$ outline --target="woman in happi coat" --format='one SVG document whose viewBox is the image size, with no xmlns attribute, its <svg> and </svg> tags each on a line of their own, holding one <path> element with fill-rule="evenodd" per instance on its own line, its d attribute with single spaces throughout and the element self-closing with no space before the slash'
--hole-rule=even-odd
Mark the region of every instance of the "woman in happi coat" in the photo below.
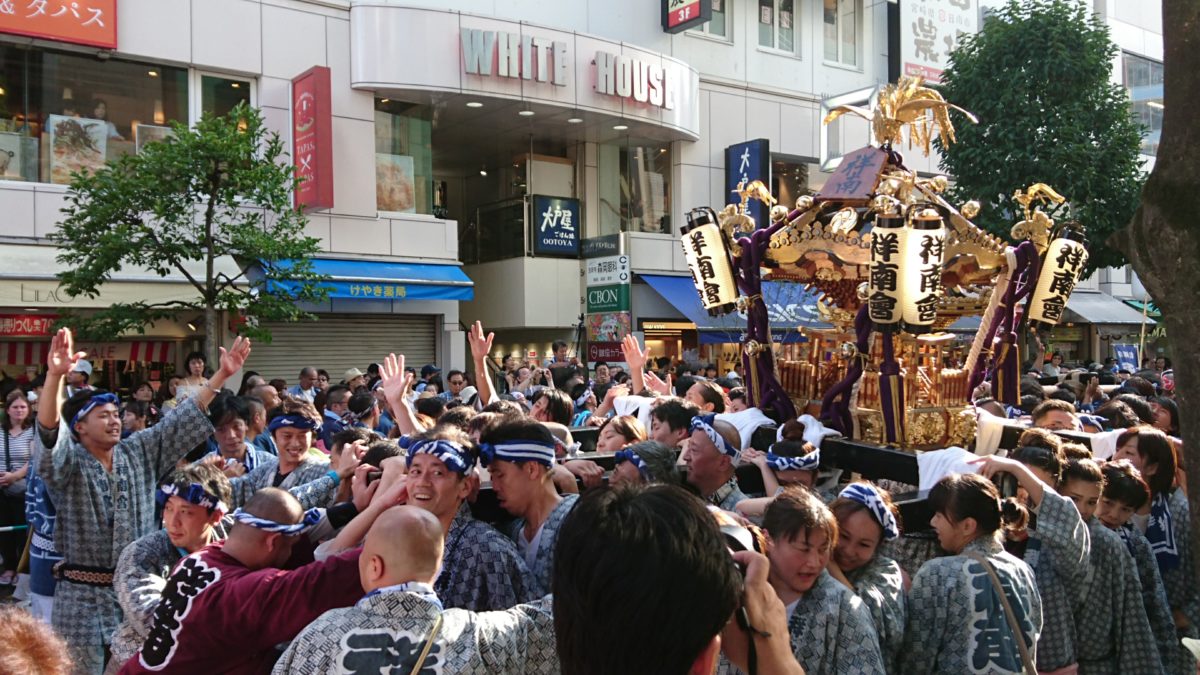
<svg viewBox="0 0 1200 675">
<path fill-rule="evenodd" d="M 1104 487 L 1104 476 L 1099 465 L 1090 458 L 1071 459 L 1064 472 L 1059 491 L 1074 502 L 1088 527 L 1091 540 L 1089 584 L 1082 604 L 1076 614 L 1079 673 L 1083 675 L 1160 675 L 1163 668 L 1141 593 L 1141 587 L 1135 563 L 1120 536 L 1103 525 L 1094 515 Z"/>
<path fill-rule="evenodd" d="M 1017 552 L 1033 571 L 1042 602 L 1044 627 L 1037 646 L 1037 664 L 1039 672 L 1051 675 L 1070 675 L 1078 662 L 1078 632 L 1076 616 L 1086 594 L 1089 575 L 1090 533 L 1073 501 L 1059 494 L 1054 488 L 1059 484 L 1066 462 L 1059 438 L 1050 432 L 1040 429 L 1030 429 L 1023 433 L 1011 459 L 992 456 L 978 460 L 986 477 L 1003 472 L 1017 478 L 1018 495 L 1033 514 L 1025 540 L 1010 543 L 1010 551 Z"/>
<path fill-rule="evenodd" d="M 769 581 L 787 610 L 792 648 L 797 660 L 809 675 L 875 675 L 886 672 L 873 621 L 863 601 L 830 574 L 827 568 L 838 538 L 838 524 L 832 512 L 816 494 L 807 488 L 793 486 L 787 488 L 772 500 L 764 513 L 763 527 L 767 535 L 768 557 L 770 561 Z"/>
<path fill-rule="evenodd" d="M 999 530 L 1024 528 L 1028 513 L 1013 500 L 1002 500 L 993 482 L 976 474 L 953 474 L 940 480 L 929 493 L 929 503 L 935 513 L 931 522 L 942 548 L 952 555 L 928 560 L 915 575 L 907 600 L 908 619 L 897 672 L 910 675 L 1021 674 L 1025 670 L 1016 639 L 1022 640 L 1030 653 L 1034 652 L 1042 626 L 1041 600 L 1032 571 L 1025 562 L 1004 550 Z M 1020 633 L 1015 635 L 996 585 L 992 582 L 987 565 L 995 572 Z"/>
<path fill-rule="evenodd" d="M 1176 483 L 1178 460 L 1173 443 L 1162 431 L 1148 427 L 1135 427 L 1118 436 L 1114 460 L 1127 460 L 1140 472 L 1150 489 L 1150 500 L 1131 519 L 1151 545 L 1172 612 L 1178 638 L 1200 636 L 1200 590 L 1196 584 L 1195 564 L 1190 547 L 1190 510 L 1187 497 Z M 1189 672 L 1195 672 L 1195 659 L 1185 652 Z"/>
<path fill-rule="evenodd" d="M 1132 516 L 1150 500 L 1150 489 L 1137 470 L 1127 459 L 1107 462 L 1103 467 L 1105 482 L 1095 515 L 1102 524 L 1119 535 L 1133 558 L 1139 580 L 1142 601 L 1157 645 L 1164 672 L 1170 675 L 1196 675 L 1194 666 L 1189 669 L 1184 663 L 1191 658 L 1179 642 L 1170 607 L 1151 545 L 1142 533 L 1130 523 Z"/>
<path fill-rule="evenodd" d="M 829 568 L 831 574 L 850 588 L 864 602 L 872 617 L 888 672 L 894 672 L 903 640 L 906 614 L 905 607 L 905 591 L 908 580 L 897 562 L 879 553 L 879 546 L 885 540 L 894 540 L 901 535 L 898 510 L 887 493 L 867 481 L 849 484 L 829 506 L 838 522 L 839 536 Z"/>
</svg>

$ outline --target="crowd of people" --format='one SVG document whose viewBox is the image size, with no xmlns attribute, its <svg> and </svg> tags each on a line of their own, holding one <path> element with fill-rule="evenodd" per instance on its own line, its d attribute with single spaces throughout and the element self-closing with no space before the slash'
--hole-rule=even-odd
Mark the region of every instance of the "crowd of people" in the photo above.
<svg viewBox="0 0 1200 675">
<path fill-rule="evenodd" d="M 293 387 L 243 370 L 252 345 L 238 337 L 211 367 L 200 353 L 189 356 L 187 374 L 156 392 L 134 386 L 127 401 L 90 386 L 91 367 L 64 329 L 55 336 L 34 397 L 19 389 L 5 397 L 5 471 L 0 473 L 6 523 L 27 519 L 30 532 L 7 532 L 0 548 L 9 582 L 23 557 L 28 559 L 29 603 L 0 608 L 0 670 L 24 673 L 713 673 L 1196 673 L 1196 660 L 1180 639 L 1200 637 L 1200 610 L 1174 400 L 1153 378 L 1129 377 L 1115 390 L 1078 377 L 1047 388 L 1031 373 L 1016 407 L 993 401 L 985 385 L 974 395 L 980 433 L 966 459 L 930 479 L 930 522 L 903 523 L 892 495 L 917 487 L 845 476 L 821 459 L 821 446 L 838 434 L 810 415 L 780 421 L 754 406 L 737 373 L 658 361 L 631 336 L 623 342 L 624 363 L 583 367 L 561 343 L 545 364 L 510 361 L 490 370 L 492 339 L 477 322 L 468 333 L 474 375 L 429 364 L 409 369 L 402 354 L 345 371 L 337 384 L 324 370 L 303 366 Z M 491 491 L 506 517 L 490 523 L 475 517 L 482 491 Z M 1014 450 L 999 450 L 990 429 L 1025 425 Z M 774 443 L 752 447 L 761 427 L 775 427 Z M 575 438 L 595 433 L 594 452 L 582 453 Z M 905 527 L 935 534 L 937 545 L 905 534 Z"/>
</svg>

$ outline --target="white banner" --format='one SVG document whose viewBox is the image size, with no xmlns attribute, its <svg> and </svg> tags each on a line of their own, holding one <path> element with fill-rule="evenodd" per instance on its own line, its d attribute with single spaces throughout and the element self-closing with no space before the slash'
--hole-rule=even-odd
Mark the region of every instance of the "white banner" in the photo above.
<svg viewBox="0 0 1200 675">
<path fill-rule="evenodd" d="M 962 36 L 978 32 L 979 8 L 977 0 L 901 0 L 900 6 L 901 62 L 901 75 L 919 75 L 930 83 L 940 83 L 942 73 L 949 64 L 949 54 L 957 45 Z"/>
</svg>

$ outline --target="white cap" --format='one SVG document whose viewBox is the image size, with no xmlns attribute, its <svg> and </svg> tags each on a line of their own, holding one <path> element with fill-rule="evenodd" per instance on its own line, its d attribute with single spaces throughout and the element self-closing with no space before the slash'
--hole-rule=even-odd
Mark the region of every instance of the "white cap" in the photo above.
<svg viewBox="0 0 1200 675">
<path fill-rule="evenodd" d="M 93 366 L 89 361 L 82 359 L 75 364 L 74 372 L 82 372 L 90 376 L 93 372 Z"/>
<path fill-rule="evenodd" d="M 730 371 L 726 373 L 725 377 L 731 379 L 740 379 L 740 375 L 734 370 L 730 370 Z"/>
<path fill-rule="evenodd" d="M 469 402 L 472 398 L 478 394 L 477 388 L 473 386 L 465 386 L 456 397 L 465 402 Z"/>
</svg>

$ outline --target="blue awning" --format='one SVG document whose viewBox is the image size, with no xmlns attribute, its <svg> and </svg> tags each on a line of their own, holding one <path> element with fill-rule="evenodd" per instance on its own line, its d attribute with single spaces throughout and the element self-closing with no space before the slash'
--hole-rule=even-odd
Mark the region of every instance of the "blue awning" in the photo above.
<svg viewBox="0 0 1200 675">
<path fill-rule="evenodd" d="M 705 344 L 741 342 L 747 327 L 745 315 L 737 312 L 717 317 L 710 316 L 701 304 L 691 278 L 671 276 L 643 274 L 639 277 L 695 325 L 700 333 L 700 342 Z M 768 310 L 773 339 L 778 342 L 799 342 L 805 340 L 795 328 L 830 328 L 830 325 L 821 321 L 816 309 L 817 295 L 798 283 L 767 281 L 762 284 L 763 298 Z"/>
<path fill-rule="evenodd" d="M 460 266 L 452 265 L 352 260 L 312 259 L 313 272 L 329 278 L 326 284 L 331 299 L 402 300 L 442 300 L 465 301 L 473 300 L 473 283 Z M 286 270 L 288 266 L 286 261 L 279 266 Z M 286 288 L 290 285 L 287 281 L 280 283 Z"/>
</svg>

